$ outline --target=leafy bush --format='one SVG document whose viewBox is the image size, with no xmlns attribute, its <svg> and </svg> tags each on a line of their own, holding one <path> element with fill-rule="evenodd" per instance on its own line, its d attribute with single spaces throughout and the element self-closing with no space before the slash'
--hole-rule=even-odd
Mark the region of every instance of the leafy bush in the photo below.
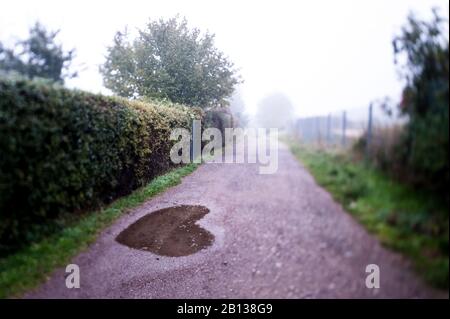
<svg viewBox="0 0 450 319">
<path fill-rule="evenodd" d="M 404 125 L 399 124 L 395 125 L 380 127 L 373 127 L 371 137 L 370 147 L 367 149 L 367 132 L 357 139 L 353 146 L 353 155 L 357 155 L 358 159 L 364 157 L 372 163 L 378 168 L 385 172 L 389 173 L 394 178 L 406 181 L 411 173 L 408 167 L 402 163 L 402 155 L 398 150 L 402 143 L 405 129 Z"/>
<path fill-rule="evenodd" d="M 406 63 L 400 69 L 406 82 L 400 107 L 403 114 L 407 115 L 409 120 L 405 128 L 405 133 L 399 151 L 403 157 L 403 164 L 411 170 L 414 183 L 425 186 L 431 190 L 436 191 L 448 200 L 448 191 L 450 178 L 449 167 L 449 58 L 448 21 L 443 20 L 434 9 L 434 19 L 429 22 L 417 20 L 412 14 L 408 19 L 408 23 L 402 30 L 402 34 L 394 39 L 394 47 L 396 54 L 403 54 L 406 58 Z"/>
<path fill-rule="evenodd" d="M 28 81 L 0 79 L 0 254 L 4 254 L 34 240 L 39 236 L 58 229 L 58 219 L 110 201 L 142 185 L 171 166 L 169 151 L 173 144 L 169 140 L 170 132 L 173 127 L 190 128 L 192 119 L 199 116 L 195 109 L 163 102 L 141 102 L 71 90 L 54 85 Z"/>
<path fill-rule="evenodd" d="M 204 128 L 212 127 L 217 128 L 221 131 L 223 137 L 225 134 L 225 128 L 230 128 L 234 127 L 235 119 L 230 109 L 226 107 L 220 108 L 214 108 L 209 110 L 205 112 L 204 119 Z"/>
<path fill-rule="evenodd" d="M 393 40 L 396 56 L 400 55 L 400 61 L 406 61 L 398 68 L 406 83 L 402 95 L 402 100 L 399 106 L 400 112 L 406 119 L 405 124 L 379 130 L 373 129 L 368 159 L 384 171 L 406 183 L 436 194 L 437 199 L 448 204 L 449 200 L 448 192 L 450 179 L 449 162 L 449 44 L 445 29 L 444 21 L 434 10 L 434 19 L 429 22 L 417 20 L 413 15 L 409 15 L 408 22 L 402 29 L 402 33 Z M 366 151 L 367 136 L 365 134 L 353 147 L 361 154 Z M 392 112 L 392 107 L 389 102 L 381 106 L 386 109 L 388 114 Z"/>
</svg>

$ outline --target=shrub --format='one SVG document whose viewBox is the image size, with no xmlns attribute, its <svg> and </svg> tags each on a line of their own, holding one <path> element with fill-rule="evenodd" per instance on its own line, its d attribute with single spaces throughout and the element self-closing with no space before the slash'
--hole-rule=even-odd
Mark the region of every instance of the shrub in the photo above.
<svg viewBox="0 0 450 319">
<path fill-rule="evenodd" d="M 163 102 L 141 102 L 71 90 L 54 85 L 30 81 L 0 79 L 0 255 L 12 251 L 42 235 L 58 229 L 58 218 L 98 206 L 141 186 L 171 166 L 169 151 L 173 144 L 169 140 L 170 132 L 173 127 L 190 128 L 192 119 L 199 116 L 195 109 Z"/>
<path fill-rule="evenodd" d="M 378 132 L 374 130 L 369 153 L 369 159 L 391 175 L 415 187 L 436 194 L 436 199 L 449 205 L 450 199 L 448 192 L 450 181 L 449 152 L 449 54 L 448 31 L 448 22 L 441 17 L 438 12 L 434 9 L 432 21 L 422 21 L 411 15 L 399 35 L 395 37 L 393 42 L 395 55 L 403 63 L 399 66 L 398 70 L 405 81 L 401 102 L 398 106 L 401 114 L 407 121 L 400 127 L 395 127 Z M 366 147 L 367 136 L 363 136 L 355 146 L 355 150 L 364 151 Z M 393 106 L 388 103 L 382 106 L 391 114 Z"/>
<path fill-rule="evenodd" d="M 405 62 L 399 68 L 406 82 L 403 92 L 400 107 L 403 114 L 407 116 L 409 120 L 405 127 L 405 132 L 399 151 L 403 156 L 403 164 L 409 167 L 413 174 L 415 184 L 425 187 L 438 193 L 449 203 L 448 189 L 450 180 L 449 165 L 449 59 L 448 22 L 439 15 L 438 11 L 434 10 L 433 19 L 429 21 L 420 21 L 412 15 L 408 17 L 408 22 L 402 29 L 402 33 L 393 40 L 395 54 L 403 57 Z"/>
<path fill-rule="evenodd" d="M 232 113 L 230 109 L 226 107 L 222 107 L 220 108 L 214 108 L 209 110 L 205 112 L 204 119 L 204 123 L 203 127 L 206 128 L 212 127 L 216 128 L 220 130 L 222 134 L 222 136 L 225 137 L 225 128 L 231 128 L 235 127 L 236 120 Z M 226 140 L 223 138 L 223 144 Z"/>
<path fill-rule="evenodd" d="M 388 126 L 374 127 L 373 126 L 370 146 L 367 150 L 367 131 L 357 140 L 353 146 L 354 155 L 355 153 L 359 157 L 364 157 L 381 170 L 387 172 L 394 177 L 406 181 L 411 172 L 407 168 L 402 162 L 402 155 L 399 151 L 405 129 L 402 124 Z"/>
</svg>

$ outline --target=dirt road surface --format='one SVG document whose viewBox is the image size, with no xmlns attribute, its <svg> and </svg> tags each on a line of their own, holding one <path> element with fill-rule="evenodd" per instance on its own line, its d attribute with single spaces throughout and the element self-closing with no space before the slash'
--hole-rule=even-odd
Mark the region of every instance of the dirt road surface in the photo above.
<svg viewBox="0 0 450 319">
<path fill-rule="evenodd" d="M 68 289 L 65 285 L 65 268 L 57 269 L 47 282 L 25 296 L 29 298 L 394 298 L 419 298 L 448 297 L 448 293 L 437 291 L 429 287 L 412 271 L 410 263 L 401 256 L 382 247 L 375 238 L 371 235 L 337 204 L 327 192 L 316 184 L 313 178 L 293 156 L 284 144 L 279 145 L 279 169 L 275 175 L 259 175 L 257 164 L 203 164 L 179 185 L 156 197 L 121 218 L 113 225 L 102 232 L 98 240 L 86 251 L 74 258 L 72 262 L 80 266 L 81 284 L 80 289 Z M 115 238 L 131 224 L 153 211 L 176 205 L 204 205 L 211 211 L 197 223 L 215 236 L 212 245 L 191 255 L 179 257 L 169 257 L 159 256 L 147 251 L 133 249 L 118 243 Z M 380 289 L 367 289 L 365 283 L 366 275 L 365 270 L 367 264 L 378 264 L 381 274 Z"/>
</svg>

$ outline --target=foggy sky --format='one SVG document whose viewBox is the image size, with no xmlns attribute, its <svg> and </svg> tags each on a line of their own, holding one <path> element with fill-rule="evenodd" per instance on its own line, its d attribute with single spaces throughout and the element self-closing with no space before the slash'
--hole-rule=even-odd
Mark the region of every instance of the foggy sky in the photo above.
<svg viewBox="0 0 450 319">
<path fill-rule="evenodd" d="M 408 11 L 413 10 L 420 18 L 430 17 L 431 6 L 442 7 L 441 13 L 448 17 L 449 2 L 444 0 L 375 0 L 282 1 L 230 0 L 224 1 L 202 0 L 121 0 L 89 0 L 67 1 L 18 0 L 10 1 L 2 0 L 0 12 L 0 41 L 7 44 L 26 35 L 28 29 L 37 19 L 50 29 L 62 29 L 59 38 L 67 50 L 74 47 L 78 50 L 75 65 L 83 65 L 84 69 L 76 79 L 67 81 L 68 86 L 96 92 L 109 93 L 103 86 L 98 67 L 104 60 L 107 45 L 111 44 L 114 33 L 127 25 L 130 30 L 144 27 L 149 18 L 171 17 L 178 13 L 188 19 L 190 25 L 216 34 L 216 44 L 239 68 L 245 82 L 242 86 L 243 97 L 249 112 L 254 113 L 258 102 L 266 95 L 275 92 L 283 92 L 291 99 L 298 115 L 316 115 L 347 108 L 364 107 L 372 100 L 389 95 L 395 100 L 399 99 L 401 84 L 394 67 L 391 40 L 405 22 Z"/>
</svg>

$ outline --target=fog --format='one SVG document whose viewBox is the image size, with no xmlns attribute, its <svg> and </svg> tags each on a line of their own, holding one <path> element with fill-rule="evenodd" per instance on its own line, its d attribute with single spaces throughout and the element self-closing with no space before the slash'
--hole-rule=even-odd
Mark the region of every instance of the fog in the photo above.
<svg viewBox="0 0 450 319">
<path fill-rule="evenodd" d="M 400 29 L 410 11 L 416 12 L 419 17 L 429 17 L 433 5 L 442 8 L 441 13 L 448 17 L 448 1 L 425 0 L 367 1 L 206 1 L 172 1 L 168 0 L 154 1 L 131 0 L 125 1 L 110 0 L 106 1 L 35 1 L 15 0 L 2 3 L 0 14 L 0 41 L 7 44 L 26 36 L 29 28 L 37 19 L 50 29 L 61 29 L 59 39 L 67 49 L 76 47 L 77 57 L 74 64 L 81 70 L 79 77 L 68 81 L 68 86 L 96 92 L 109 93 L 103 86 L 98 67 L 103 61 L 107 46 L 111 43 L 115 32 L 127 26 L 132 32 L 145 24 L 148 19 L 168 18 L 178 14 L 187 18 L 190 25 L 216 34 L 216 44 L 235 64 L 245 82 L 239 88 L 248 113 L 255 114 L 259 102 L 266 96 L 277 92 L 286 95 L 293 104 L 296 115 L 302 116 L 322 114 L 343 109 L 367 106 L 373 100 L 387 95 L 398 101 L 402 84 L 395 71 L 391 39 Z"/>
</svg>

